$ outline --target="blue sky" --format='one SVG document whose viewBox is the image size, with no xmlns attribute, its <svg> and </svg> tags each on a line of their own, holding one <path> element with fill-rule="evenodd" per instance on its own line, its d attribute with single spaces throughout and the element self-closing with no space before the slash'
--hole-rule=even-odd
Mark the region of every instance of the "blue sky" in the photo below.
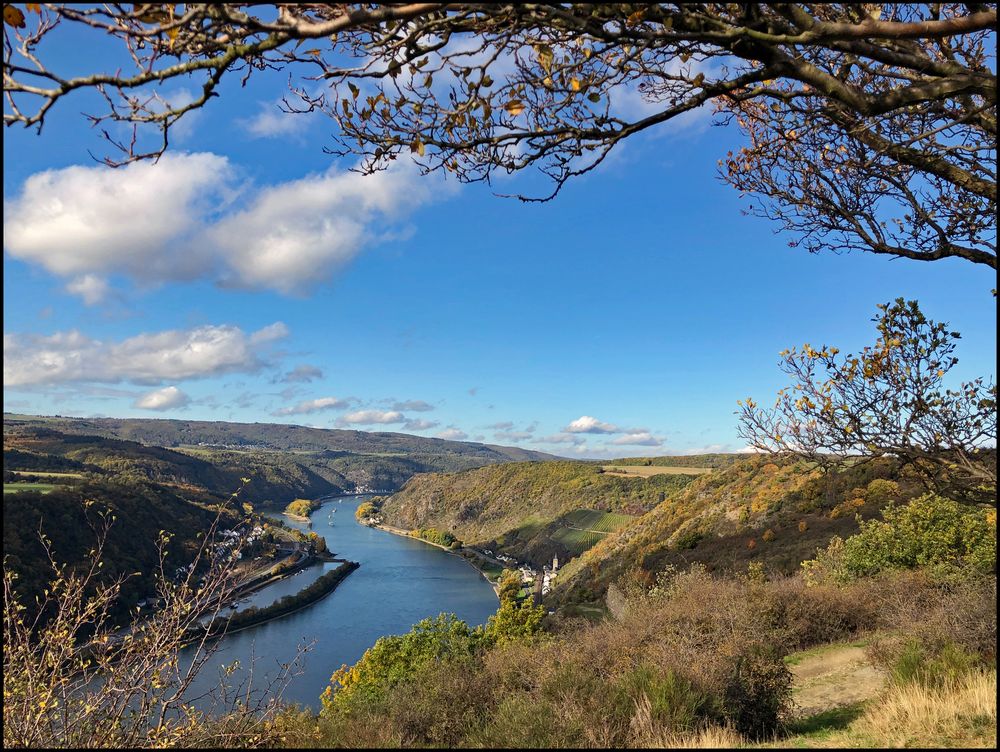
<svg viewBox="0 0 1000 752">
<path fill-rule="evenodd" d="M 532 205 L 497 197 L 486 187 L 419 175 L 405 167 L 373 180 L 348 172 L 351 163 L 321 152 L 333 125 L 320 116 L 288 117 L 276 112 L 284 77 L 253 80 L 246 90 L 230 87 L 174 135 L 175 149 L 160 163 L 112 171 L 95 165 L 87 150 L 104 153 L 101 141 L 78 114 L 89 106 L 85 94 L 59 104 L 41 136 L 14 127 L 4 133 L 4 410 L 19 412 L 273 422 L 395 431 L 516 445 L 572 456 L 620 456 L 739 450 L 735 401 L 749 395 L 764 402 L 786 383 L 776 365 L 781 349 L 806 342 L 855 350 L 872 341 L 875 305 L 900 296 L 920 299 L 924 312 L 962 332 L 957 379 L 996 373 L 994 273 L 954 260 L 926 264 L 868 255 L 806 254 L 764 220 L 741 215 L 739 195 L 716 178 L 716 161 L 740 143 L 736 130 L 709 126 L 707 114 L 632 140 L 596 171 L 568 184 L 553 202 Z M 499 193 L 539 186 L 534 178 L 521 177 L 493 186 Z"/>
</svg>

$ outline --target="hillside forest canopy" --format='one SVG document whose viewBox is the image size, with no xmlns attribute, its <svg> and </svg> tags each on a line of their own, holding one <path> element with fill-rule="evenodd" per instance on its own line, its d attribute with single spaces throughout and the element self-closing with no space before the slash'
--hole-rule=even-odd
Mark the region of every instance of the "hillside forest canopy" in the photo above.
<svg viewBox="0 0 1000 752">
<path fill-rule="evenodd" d="M 382 171 L 404 154 L 425 172 L 446 171 L 464 182 L 491 182 L 495 175 L 536 170 L 552 187 L 523 200 L 548 200 L 568 181 L 599 166 L 620 142 L 703 107 L 711 109 L 716 123 L 736 128 L 732 149 L 719 156 L 719 176 L 750 199 L 745 211 L 771 219 L 788 232 L 789 244 L 810 250 L 861 251 L 925 261 L 955 258 L 996 269 L 996 4 L 481 4 L 475 3 L 309 4 L 204 4 L 8 5 L 4 13 L 4 123 L 39 128 L 78 91 L 91 90 L 103 96 L 104 107 L 85 116 L 109 139 L 105 163 L 119 165 L 164 154 L 174 125 L 224 92 L 224 80 L 248 85 L 267 70 L 289 76 L 282 108 L 290 116 L 319 110 L 336 126 L 325 152 L 355 158 L 362 173 Z M 124 66 L 118 70 L 63 71 L 54 64 L 49 51 L 68 26 L 97 49 L 109 44 Z M 182 105 L 165 100 L 162 87 L 172 82 L 197 92 Z M 628 116 L 619 103 L 628 94 L 642 97 L 642 114 Z M 113 136 L 112 123 L 133 125 L 132 139 Z"/>
</svg>

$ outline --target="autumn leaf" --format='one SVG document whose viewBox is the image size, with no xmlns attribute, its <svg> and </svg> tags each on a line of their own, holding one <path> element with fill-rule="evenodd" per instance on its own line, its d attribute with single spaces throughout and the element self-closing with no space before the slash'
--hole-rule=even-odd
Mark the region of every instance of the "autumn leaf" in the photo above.
<svg viewBox="0 0 1000 752">
<path fill-rule="evenodd" d="M 632 14 L 627 17 L 626 22 L 626 27 L 633 27 L 639 24 L 643 19 L 645 15 L 645 10 L 639 10 Z"/>
<path fill-rule="evenodd" d="M 19 9 L 12 5 L 5 5 L 3 11 L 4 22 L 16 28 L 25 28 L 26 24 L 24 15 Z"/>
<path fill-rule="evenodd" d="M 354 99 L 356 100 L 360 94 L 360 90 L 357 86 L 350 82 L 348 82 L 348 87 L 351 92 Z"/>
<path fill-rule="evenodd" d="M 516 99 L 512 99 L 504 105 L 504 108 L 507 113 L 513 117 L 520 115 L 524 111 L 525 107 L 521 101 Z"/>
<path fill-rule="evenodd" d="M 425 151 L 425 147 L 418 137 L 410 145 L 411 153 L 415 153 L 419 156 L 424 156 Z"/>
<path fill-rule="evenodd" d="M 592 93 L 588 95 L 588 100 L 592 102 L 596 103 L 600 101 L 600 96 L 601 95 L 596 92 L 592 92 Z"/>
<path fill-rule="evenodd" d="M 26 3 L 26 9 L 30 12 L 41 14 L 41 4 L 36 4 Z"/>
<path fill-rule="evenodd" d="M 577 92 L 581 90 L 581 84 L 580 80 L 574 77 L 569 80 L 570 87 L 573 91 Z"/>
<path fill-rule="evenodd" d="M 553 54 L 551 48 L 547 45 L 538 45 L 536 48 L 539 62 L 546 72 L 550 71 L 553 59 Z"/>
</svg>

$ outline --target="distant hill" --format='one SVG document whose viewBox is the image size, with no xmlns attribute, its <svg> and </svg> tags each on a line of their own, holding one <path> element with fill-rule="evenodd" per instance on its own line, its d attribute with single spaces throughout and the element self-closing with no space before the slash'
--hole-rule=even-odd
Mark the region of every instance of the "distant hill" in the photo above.
<svg viewBox="0 0 1000 752">
<path fill-rule="evenodd" d="M 159 482 L 190 484 L 225 494 L 239 484 L 239 477 L 253 477 L 245 497 L 255 503 L 269 502 L 282 506 L 293 499 L 360 490 L 395 490 L 417 473 L 460 470 L 501 462 L 553 459 L 553 455 L 510 447 L 420 437 L 397 433 L 308 428 L 294 425 L 256 423 L 252 424 L 151 419 L 83 419 L 52 416 L 4 415 L 5 469 L 40 469 L 41 455 L 58 456 L 71 463 L 86 463 L 112 473 L 125 472 Z M 15 463 L 13 452 L 30 452 L 33 456 L 19 458 Z"/>
<path fill-rule="evenodd" d="M 4 425 L 37 425 L 52 428 L 65 433 L 80 433 L 134 441 L 144 444 L 171 448 L 200 445 L 226 449 L 254 449 L 312 451 L 341 451 L 360 454 L 385 453 L 439 455 L 450 454 L 483 459 L 487 462 L 554 459 L 553 455 L 513 447 L 421 437 L 402 433 L 310 428 L 305 426 L 269 423 L 237 423 L 217 421 L 194 421 L 163 419 L 71 418 L 57 416 L 36 416 L 4 413 Z"/>
</svg>

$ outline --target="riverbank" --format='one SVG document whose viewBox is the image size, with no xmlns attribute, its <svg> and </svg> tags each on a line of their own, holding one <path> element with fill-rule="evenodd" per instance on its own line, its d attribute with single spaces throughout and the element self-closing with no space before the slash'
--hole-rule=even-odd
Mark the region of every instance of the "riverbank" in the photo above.
<svg viewBox="0 0 1000 752">
<path fill-rule="evenodd" d="M 385 523 L 369 525 L 370 526 L 392 534 L 418 541 L 438 548 L 450 554 L 455 555 L 467 562 L 489 583 L 495 594 L 499 597 L 499 591 L 498 586 L 494 580 L 490 578 L 489 574 L 474 561 L 467 556 L 462 555 L 461 550 L 468 550 L 471 554 L 472 550 L 464 548 L 458 550 L 438 544 L 410 534 L 409 531 L 392 526 Z"/>
<path fill-rule="evenodd" d="M 289 615 L 318 602 L 334 591 L 345 578 L 360 566 L 357 562 L 341 560 L 340 566 L 324 575 L 298 593 L 288 595 L 267 607 L 259 609 L 253 607 L 227 617 L 218 617 L 205 628 L 211 636 L 234 633 Z"/>
</svg>

